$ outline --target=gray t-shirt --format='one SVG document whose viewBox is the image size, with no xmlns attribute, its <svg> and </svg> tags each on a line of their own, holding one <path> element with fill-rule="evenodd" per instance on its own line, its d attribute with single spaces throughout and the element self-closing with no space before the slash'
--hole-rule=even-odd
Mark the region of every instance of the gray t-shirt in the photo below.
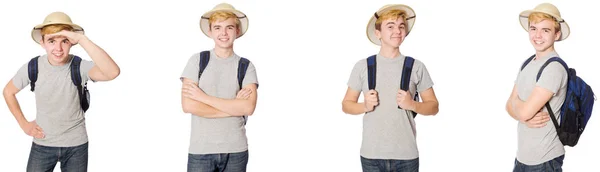
<svg viewBox="0 0 600 172">
<path fill-rule="evenodd" d="M 45 138 L 39 139 L 34 138 L 34 143 L 45 146 L 60 147 L 69 147 L 81 145 L 88 141 L 86 130 L 84 113 L 80 105 L 77 89 L 71 80 L 70 67 L 70 62 L 61 66 L 54 66 L 49 63 L 47 55 L 41 55 L 38 60 L 38 78 L 35 84 L 36 116 L 36 122 L 41 127 L 45 134 Z M 12 80 L 17 89 L 21 90 L 30 84 L 28 76 L 28 66 L 26 62 L 18 71 Z M 91 80 L 88 75 L 89 70 L 95 65 L 92 61 L 81 60 L 80 72 L 83 82 Z"/>
<path fill-rule="evenodd" d="M 560 63 L 554 62 L 549 64 L 544 70 L 538 81 L 536 83 L 536 77 L 542 65 L 551 57 L 557 57 L 559 56 L 554 52 L 547 56 L 531 61 L 523 70 L 519 72 L 516 82 L 516 86 L 519 98 L 524 101 L 528 99 L 528 97 L 532 92 L 536 85 L 555 93 L 550 100 L 550 105 L 556 117 L 560 114 L 560 108 L 564 102 L 568 77 L 565 69 Z M 549 121 L 546 126 L 539 128 L 530 128 L 524 123 L 518 122 L 518 143 L 517 160 L 522 163 L 528 165 L 536 165 L 546 162 L 564 154 L 565 152 L 564 147 L 558 137 L 552 121 Z M 547 112 L 547 110 L 544 106 L 542 111 Z"/>
<path fill-rule="evenodd" d="M 244 119 L 240 117 L 214 118 L 214 119 L 191 115 L 191 138 L 190 142 L 189 153 L 194 154 L 236 153 L 248 150 L 246 132 L 244 124 Z M 198 78 L 200 53 L 194 54 L 189 60 L 180 78 L 186 78 L 198 83 L 200 88 L 208 95 L 225 99 L 234 99 L 238 91 L 240 90 L 237 79 L 238 63 L 241 58 L 234 53 L 231 57 L 223 58 L 218 58 L 211 49 L 209 62 L 200 79 Z M 248 66 L 246 74 L 242 85 L 254 84 L 258 84 L 256 72 L 254 65 L 251 62 Z"/>
<path fill-rule="evenodd" d="M 405 160 L 418 158 L 418 151 L 416 143 L 416 133 L 414 120 L 411 114 L 404 110 L 399 110 L 396 101 L 397 92 L 400 88 L 400 82 L 405 55 L 394 58 L 384 58 L 378 54 L 376 58 L 377 62 L 376 90 L 379 97 L 379 105 L 371 112 L 365 114 L 363 118 L 363 130 L 362 139 L 361 156 L 372 159 L 392 159 Z M 409 92 L 413 97 L 417 91 L 421 92 L 432 87 L 433 83 L 427 70 L 424 64 L 418 60 L 415 60 L 410 80 Z M 355 64 L 348 82 L 348 86 L 355 91 L 368 92 L 367 64 L 366 59 L 362 59 Z"/>
</svg>

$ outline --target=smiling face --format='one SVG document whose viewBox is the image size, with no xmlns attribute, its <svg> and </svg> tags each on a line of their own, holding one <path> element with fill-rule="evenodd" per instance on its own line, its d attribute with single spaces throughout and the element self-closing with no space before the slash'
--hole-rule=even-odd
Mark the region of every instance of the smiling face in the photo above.
<svg viewBox="0 0 600 172">
<path fill-rule="evenodd" d="M 528 30 L 530 42 L 538 53 L 546 53 L 554 50 L 554 42 L 559 40 L 561 36 L 560 27 L 556 19 L 549 15 L 541 13 L 532 13 L 529 17 L 529 28 Z"/>
<path fill-rule="evenodd" d="M 408 32 L 407 24 L 406 19 L 406 12 L 401 10 L 390 10 L 380 15 L 375 24 L 376 26 L 375 34 L 377 38 L 381 41 L 381 46 L 390 47 L 396 48 L 400 46 L 406 36 Z"/>
<path fill-rule="evenodd" d="M 68 25 L 49 25 L 41 29 L 42 40 L 40 43 L 47 53 L 49 62 L 52 64 L 58 65 L 67 63 L 70 49 L 73 45 L 66 37 L 62 36 L 47 36 L 47 35 L 59 32 L 64 30 L 71 31 L 74 29 Z"/>
<path fill-rule="evenodd" d="M 214 40 L 215 44 L 215 48 L 219 48 L 228 49 L 233 47 L 233 43 L 235 39 L 239 36 L 240 32 L 240 21 L 234 13 L 228 12 L 219 11 L 214 13 L 213 13 L 209 19 L 210 27 L 209 33 L 210 37 Z"/>
</svg>

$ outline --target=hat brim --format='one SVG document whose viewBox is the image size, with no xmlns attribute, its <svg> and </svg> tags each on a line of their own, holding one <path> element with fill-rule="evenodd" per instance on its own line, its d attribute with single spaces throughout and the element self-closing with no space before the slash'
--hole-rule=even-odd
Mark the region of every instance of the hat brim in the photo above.
<svg viewBox="0 0 600 172">
<path fill-rule="evenodd" d="M 393 5 L 380 10 L 375 13 L 378 15 L 389 10 L 396 9 L 405 11 L 407 14 L 406 21 L 407 31 L 407 35 L 409 34 L 412 29 L 416 19 L 416 16 L 414 10 L 410 7 L 405 5 L 399 4 L 397 5 Z M 368 39 L 373 43 L 377 45 L 381 45 L 381 41 L 379 40 L 375 34 L 375 29 L 376 31 L 375 24 L 377 20 L 377 19 L 374 14 L 370 19 L 368 23 L 366 31 Z"/>
<path fill-rule="evenodd" d="M 62 24 L 68 25 L 72 27 L 73 27 L 74 31 L 75 32 L 83 34 L 85 34 L 84 30 L 81 26 L 71 23 L 54 22 L 52 23 L 46 23 L 37 25 L 33 28 L 31 32 L 31 36 L 34 41 L 39 44 L 41 44 L 42 38 L 41 32 L 42 28 L 49 25 Z"/>
<path fill-rule="evenodd" d="M 238 38 L 244 35 L 246 32 L 248 28 L 249 23 L 248 21 L 248 17 L 242 12 L 237 10 L 231 9 L 215 9 L 217 10 L 212 10 L 202 15 L 200 22 L 200 27 L 203 33 L 208 37 L 210 37 L 209 33 L 210 31 L 210 26 L 209 19 L 212 14 L 218 11 L 225 11 L 234 13 L 238 18 L 240 21 L 240 34 L 236 37 Z"/>
<path fill-rule="evenodd" d="M 542 11 L 536 10 L 527 10 L 520 13 L 519 18 L 521 26 L 527 31 L 529 31 L 529 17 L 531 13 L 537 12 L 547 14 L 552 16 L 557 19 L 558 22 L 560 26 L 561 32 L 561 37 L 556 41 L 561 41 L 567 38 L 570 34 L 570 29 L 568 25 L 564 19 L 559 16 Z"/>
</svg>

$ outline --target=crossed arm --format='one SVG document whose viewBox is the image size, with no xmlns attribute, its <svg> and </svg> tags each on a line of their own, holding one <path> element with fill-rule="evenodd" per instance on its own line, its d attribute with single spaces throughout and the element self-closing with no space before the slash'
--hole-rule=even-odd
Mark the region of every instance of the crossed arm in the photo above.
<svg viewBox="0 0 600 172">
<path fill-rule="evenodd" d="M 536 85 L 531 94 L 526 101 L 522 101 L 518 96 L 517 92 L 516 85 L 515 85 L 509 98 L 506 104 L 506 110 L 509 114 L 512 117 L 516 120 L 526 123 L 538 115 L 546 103 L 552 98 L 553 94 L 552 92 L 544 88 Z M 547 116 L 547 112 L 544 112 L 545 116 Z"/>
<path fill-rule="evenodd" d="M 182 91 L 182 108 L 185 113 L 191 113 L 191 114 L 207 118 L 220 118 L 236 116 L 251 116 L 255 110 L 257 99 L 257 88 L 256 84 L 249 84 L 243 87 L 238 93 L 235 99 L 224 99 L 211 96 L 208 95 L 201 90 L 195 82 L 187 78 L 183 78 Z"/>
</svg>

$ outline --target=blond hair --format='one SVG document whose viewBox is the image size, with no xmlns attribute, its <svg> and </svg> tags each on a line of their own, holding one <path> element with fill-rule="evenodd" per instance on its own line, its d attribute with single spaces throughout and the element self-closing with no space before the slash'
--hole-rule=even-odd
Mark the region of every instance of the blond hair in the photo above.
<svg viewBox="0 0 600 172">
<path fill-rule="evenodd" d="M 240 29 L 241 23 L 241 22 L 237 16 L 237 15 L 232 12 L 226 11 L 217 11 L 210 15 L 209 19 L 209 28 L 213 29 L 212 28 L 212 23 L 226 20 L 230 18 L 234 18 L 235 20 L 237 30 L 238 29 Z"/>
<path fill-rule="evenodd" d="M 42 37 L 42 41 L 44 39 L 44 35 L 57 33 L 58 32 L 65 30 L 69 31 L 73 31 L 74 29 L 72 26 L 64 24 L 53 24 L 55 25 L 51 25 L 45 26 L 42 28 L 40 33 Z"/>
<path fill-rule="evenodd" d="M 381 14 L 380 14 L 375 23 L 375 29 L 377 30 L 381 30 L 381 28 L 382 22 L 389 19 L 396 20 L 399 18 L 401 18 L 404 22 L 406 26 L 406 21 L 407 15 L 406 11 L 402 10 L 394 9 L 390 10 L 389 10 Z M 408 29 L 408 27 L 405 27 L 405 29 Z"/>
<path fill-rule="evenodd" d="M 549 20 L 553 21 L 554 27 L 556 32 L 559 32 L 560 30 L 560 25 L 555 17 L 552 16 L 548 14 L 539 12 L 533 12 L 535 13 L 531 13 L 528 18 L 529 23 L 538 23 L 543 21 L 544 20 Z"/>
</svg>

